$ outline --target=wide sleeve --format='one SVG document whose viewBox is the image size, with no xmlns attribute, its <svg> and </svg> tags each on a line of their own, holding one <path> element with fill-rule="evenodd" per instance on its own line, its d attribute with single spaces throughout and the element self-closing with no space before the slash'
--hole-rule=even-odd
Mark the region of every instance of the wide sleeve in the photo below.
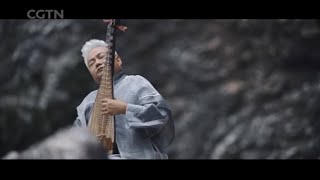
<svg viewBox="0 0 320 180">
<path fill-rule="evenodd" d="M 86 117 L 86 113 L 87 115 L 84 105 L 84 103 L 81 103 L 77 108 L 77 118 L 74 120 L 73 125 L 72 127 L 77 128 L 82 128 L 87 126 L 86 121 L 87 123 Z M 88 112 L 88 107 L 87 110 Z"/>
<path fill-rule="evenodd" d="M 76 108 L 77 112 L 77 116 L 73 123 L 72 127 L 77 127 L 84 128 L 88 126 L 88 124 L 91 113 L 94 103 L 94 102 L 96 95 L 96 91 L 92 91 L 94 92 L 89 93 L 84 99 L 78 107 Z"/>
<path fill-rule="evenodd" d="M 83 126 L 79 117 L 79 115 L 74 121 L 72 127 L 77 128 L 78 128 Z"/>
<path fill-rule="evenodd" d="M 129 128 L 134 128 L 139 129 L 146 132 L 144 133 L 149 137 L 155 137 L 159 141 L 163 141 L 159 144 L 169 144 L 173 138 L 174 134 L 174 128 L 171 109 L 165 100 L 155 89 L 148 81 L 144 80 L 145 81 L 141 81 L 141 87 L 137 93 L 138 95 L 138 100 L 137 104 L 128 104 L 125 116 L 126 116 L 126 121 Z"/>
</svg>

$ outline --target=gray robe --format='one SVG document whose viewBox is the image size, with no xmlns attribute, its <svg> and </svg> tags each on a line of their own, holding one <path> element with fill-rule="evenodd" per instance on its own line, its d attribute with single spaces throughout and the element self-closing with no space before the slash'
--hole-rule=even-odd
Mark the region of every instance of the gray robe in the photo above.
<svg viewBox="0 0 320 180">
<path fill-rule="evenodd" d="M 165 148 L 172 143 L 175 133 L 175 129 L 170 108 L 164 99 L 148 80 L 138 75 L 127 75 L 122 71 L 114 76 L 114 98 L 128 103 L 126 114 L 116 115 L 115 117 L 116 131 L 116 142 L 122 159 L 167 159 L 168 157 Z M 74 127 L 81 127 L 86 128 L 89 120 L 94 102 L 97 94 L 97 89 L 88 94 L 77 108 L 78 116 L 74 122 Z"/>
</svg>

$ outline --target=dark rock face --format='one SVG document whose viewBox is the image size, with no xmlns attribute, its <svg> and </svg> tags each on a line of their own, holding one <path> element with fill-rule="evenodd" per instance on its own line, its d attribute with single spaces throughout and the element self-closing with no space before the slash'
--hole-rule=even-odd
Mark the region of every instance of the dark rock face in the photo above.
<svg viewBox="0 0 320 180">
<path fill-rule="evenodd" d="M 130 30 L 125 33 L 120 33 L 117 42 L 117 50 L 123 60 L 124 67 L 128 74 L 139 74 L 147 78 L 168 101 L 172 108 L 176 127 L 176 138 L 168 150 L 170 158 L 212 158 L 216 159 L 227 158 L 247 159 L 256 158 L 270 159 L 307 158 L 319 158 L 320 152 L 318 130 L 320 125 L 318 108 L 320 100 L 319 92 L 320 44 L 320 20 L 142 20 L 123 20 Z M 105 39 L 105 25 L 99 20 L 1 20 L 0 25 L 1 49 L 0 92 L 0 156 L 4 155 L 13 150 L 22 150 L 52 134 L 60 128 L 72 124 L 76 116 L 76 108 L 90 91 L 97 88 L 89 74 L 82 60 L 80 49 L 84 42 L 91 38 Z"/>
</svg>

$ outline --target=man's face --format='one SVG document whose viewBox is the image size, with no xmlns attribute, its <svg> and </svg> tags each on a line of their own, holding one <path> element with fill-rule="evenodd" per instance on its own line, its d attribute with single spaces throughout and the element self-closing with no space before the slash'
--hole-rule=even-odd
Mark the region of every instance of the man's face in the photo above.
<svg viewBox="0 0 320 180">
<path fill-rule="evenodd" d="M 88 69 L 89 71 L 96 83 L 100 84 L 101 79 L 103 72 L 103 68 L 105 65 L 105 63 L 107 55 L 107 48 L 105 47 L 96 47 L 89 52 L 88 61 Z M 121 70 L 121 66 L 122 62 L 119 56 L 116 56 L 116 60 L 114 64 L 114 73 L 117 73 Z"/>
</svg>

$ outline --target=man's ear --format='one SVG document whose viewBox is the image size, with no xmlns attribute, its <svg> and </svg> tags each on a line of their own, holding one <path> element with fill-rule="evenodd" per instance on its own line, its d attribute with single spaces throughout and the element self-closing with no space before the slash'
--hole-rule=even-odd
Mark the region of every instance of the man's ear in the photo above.
<svg viewBox="0 0 320 180">
<path fill-rule="evenodd" d="M 122 65 L 122 61 L 120 57 L 117 55 L 116 56 L 116 62 L 117 60 L 120 66 Z"/>
</svg>

